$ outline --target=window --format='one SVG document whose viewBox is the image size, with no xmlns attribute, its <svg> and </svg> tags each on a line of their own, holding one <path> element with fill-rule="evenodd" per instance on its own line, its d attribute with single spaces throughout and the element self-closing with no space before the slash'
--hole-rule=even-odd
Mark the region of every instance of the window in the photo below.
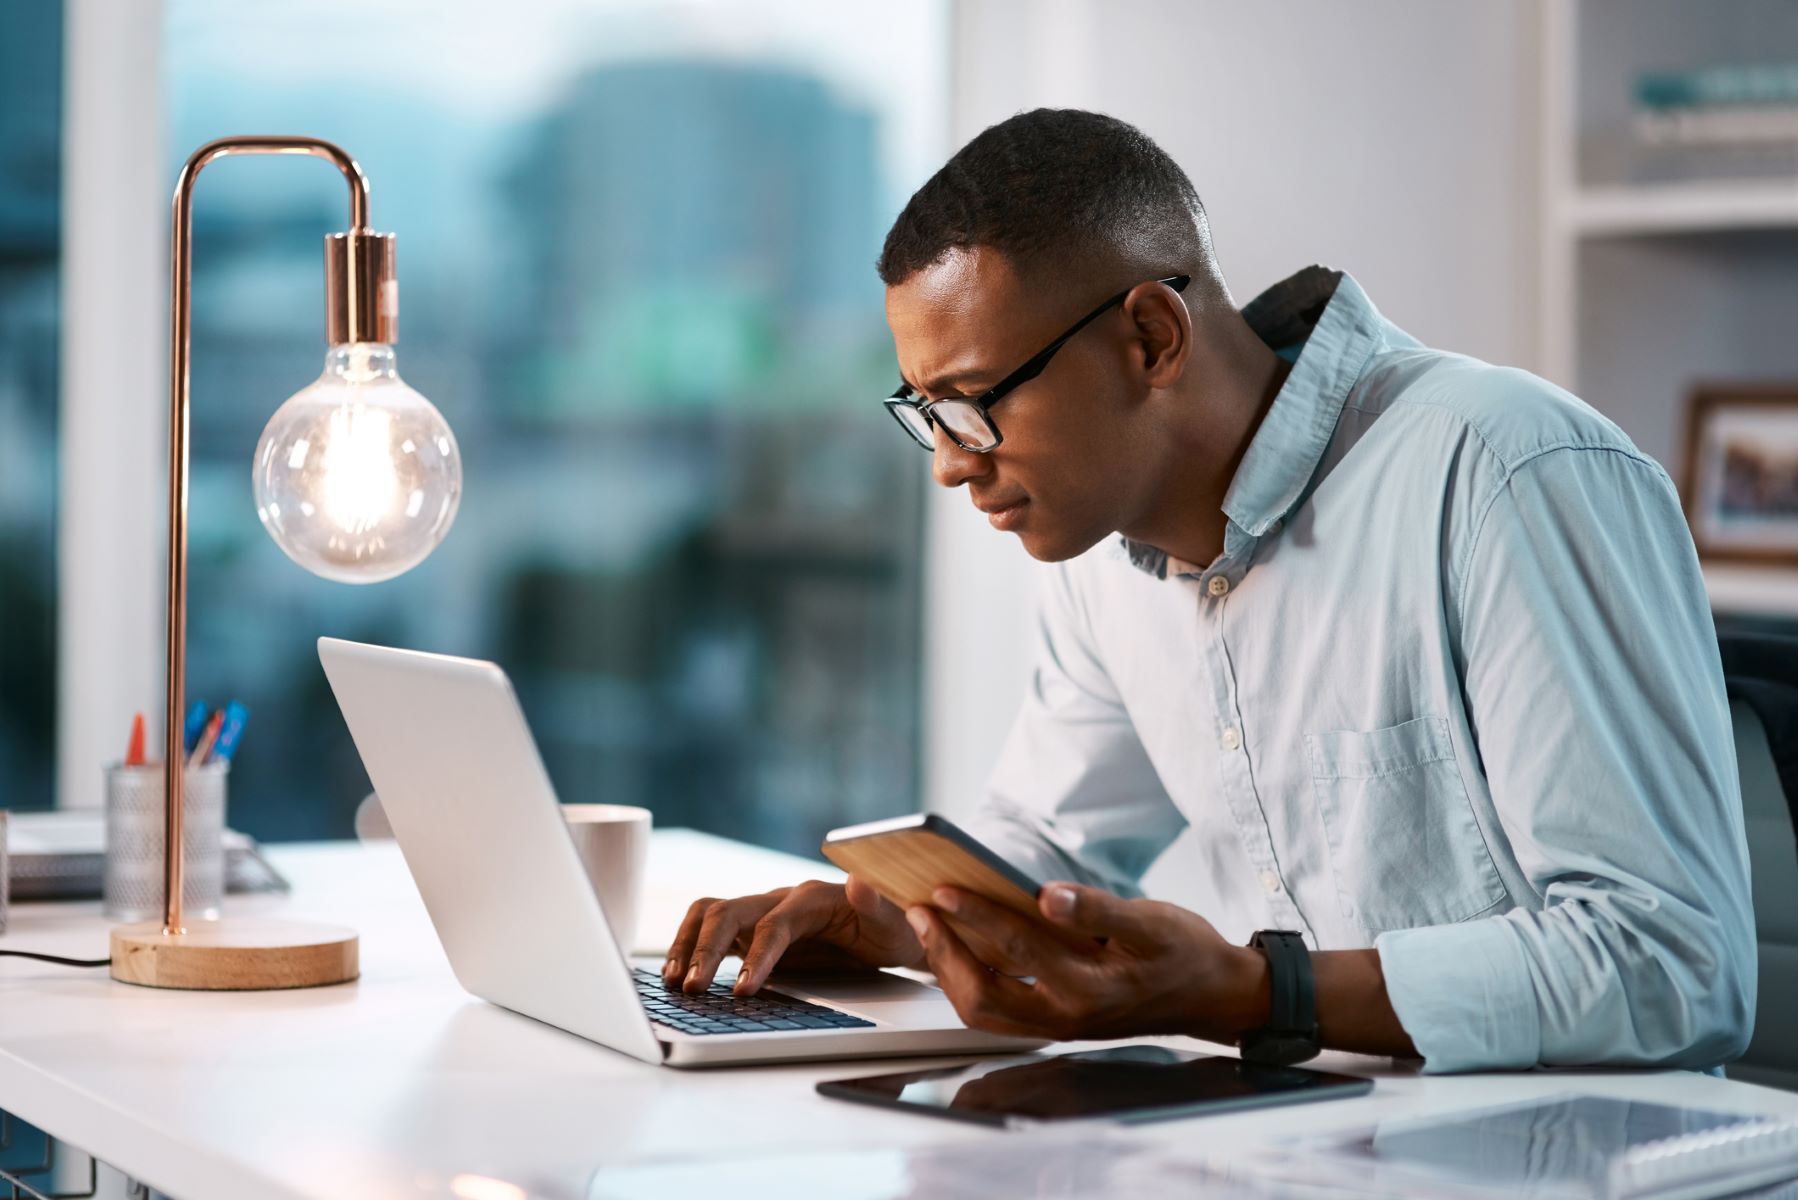
<svg viewBox="0 0 1798 1200">
<path fill-rule="evenodd" d="M 320 634 L 496 659 L 512 675 L 562 800 L 645 804 L 661 825 L 688 825 L 808 853 L 831 825 L 914 809 L 919 792 L 920 550 L 924 474 L 877 402 L 894 369 L 873 262 L 889 219 L 936 162 L 945 105 L 946 15 L 938 4 L 836 15 L 786 4 L 538 4 L 493 15 L 485 3 L 380 7 L 330 0 L 257 7 L 218 0 L 169 0 L 165 46 L 171 154 L 231 132 L 293 131 L 331 138 L 360 159 L 371 180 L 373 225 L 399 234 L 400 374 L 442 409 L 463 449 L 466 488 L 456 527 L 431 560 L 393 582 L 356 588 L 317 580 L 286 560 L 258 527 L 250 494 L 250 454 L 268 416 L 321 369 L 321 236 L 345 224 L 345 186 L 330 167 L 314 161 L 226 160 L 210 168 L 196 196 L 189 694 L 195 699 L 243 698 L 253 714 L 232 781 L 231 824 L 268 839 L 345 835 L 367 782 L 316 661 Z"/>
<path fill-rule="evenodd" d="M 56 577 L 55 517 L 57 444 L 62 5 L 57 2 L 0 5 L 0 632 L 0 795 L 0 808 L 39 808 L 51 805 L 55 754 Z"/>
</svg>

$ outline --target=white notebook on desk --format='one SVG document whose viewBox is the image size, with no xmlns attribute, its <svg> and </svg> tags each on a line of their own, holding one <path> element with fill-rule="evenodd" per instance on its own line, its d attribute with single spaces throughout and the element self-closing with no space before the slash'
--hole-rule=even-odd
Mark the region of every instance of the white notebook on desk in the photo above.
<svg viewBox="0 0 1798 1200">
<path fill-rule="evenodd" d="M 93 899 L 101 896 L 104 870 L 105 832 L 104 813 L 95 809 L 66 809 L 38 812 L 16 812 L 9 815 L 7 835 L 12 901 Z M 229 829 L 222 831 L 228 893 L 288 891 L 288 883 L 262 855 L 259 846 L 244 833 Z"/>
<path fill-rule="evenodd" d="M 1295 1142 L 1271 1166 L 1270 1175 L 1335 1195 L 1505 1197 L 1511 1200 L 1682 1200 L 1739 1194 L 1751 1188 L 1775 1188 L 1755 1195 L 1798 1196 L 1798 1190 L 1773 1186 L 1798 1177 L 1798 1117 L 1772 1118 L 1589 1095 L 1562 1095 L 1521 1104 L 1445 1116 L 1388 1121 L 1371 1128 Z"/>
</svg>

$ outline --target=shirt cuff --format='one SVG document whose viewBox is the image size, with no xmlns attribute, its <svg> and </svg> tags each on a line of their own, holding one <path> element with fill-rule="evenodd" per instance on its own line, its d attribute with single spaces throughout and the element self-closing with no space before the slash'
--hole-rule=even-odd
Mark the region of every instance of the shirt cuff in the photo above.
<svg viewBox="0 0 1798 1200">
<path fill-rule="evenodd" d="M 1430 1073 L 1537 1066 L 1541 1051 L 1540 1020 L 1530 966 L 1514 931 L 1502 916 L 1463 923 L 1380 933 L 1375 942 L 1391 1005 Z"/>
</svg>

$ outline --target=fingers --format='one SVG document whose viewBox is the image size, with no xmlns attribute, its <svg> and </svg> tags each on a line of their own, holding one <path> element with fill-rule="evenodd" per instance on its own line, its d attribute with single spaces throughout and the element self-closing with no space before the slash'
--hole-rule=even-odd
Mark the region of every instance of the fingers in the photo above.
<svg viewBox="0 0 1798 1200">
<path fill-rule="evenodd" d="M 890 950 L 888 965 L 919 967 L 923 965 L 923 952 L 901 909 L 883 896 L 873 885 L 855 875 L 849 875 L 844 886 L 844 895 L 859 927 L 870 941 L 877 941 Z"/>
<path fill-rule="evenodd" d="M 883 897 L 873 885 L 855 875 L 849 875 L 844 886 L 845 899 L 862 919 L 885 920 L 903 920 L 902 915 L 897 907 Z"/>
<path fill-rule="evenodd" d="M 796 887 L 755 923 L 734 990 L 736 995 L 752 995 L 761 987 L 790 945 L 796 940 L 814 935 L 827 926 L 847 902 L 843 888 L 814 881 Z"/>
<path fill-rule="evenodd" d="M 731 900 L 702 899 L 690 906 L 664 965 L 663 978 L 666 986 L 681 986 L 690 991 L 702 990 L 710 985 L 723 958 L 734 949 L 739 934 L 750 928 L 760 917 L 784 898 L 791 889 L 781 889 L 774 892 Z"/>
<path fill-rule="evenodd" d="M 746 930 L 760 915 L 759 906 L 752 916 L 745 901 L 731 901 L 715 905 L 705 914 L 696 938 L 688 970 L 681 984 L 682 989 L 690 993 L 702 991 L 710 986 L 722 961 L 735 947 L 740 933 Z M 748 900 L 762 899 L 754 896 Z"/>
<path fill-rule="evenodd" d="M 964 1024 L 976 1029 L 1019 1036 L 1042 1036 L 1044 1025 L 1034 989 L 1018 980 L 995 974 L 980 962 L 937 913 L 920 905 L 907 911 L 906 916 L 924 949 L 928 964 Z"/>
<path fill-rule="evenodd" d="M 1066 952 L 1058 937 L 1043 928 L 1040 922 L 981 896 L 950 887 L 940 887 L 931 895 L 934 905 L 950 916 L 949 924 L 956 937 L 978 961 L 999 972 L 1016 977 L 1038 975 L 1046 959 Z"/>
<path fill-rule="evenodd" d="M 778 906 L 756 925 L 750 947 L 746 952 L 733 989 L 734 994 L 741 996 L 752 995 L 757 992 L 794 939 L 791 923 L 782 906 Z"/>
<path fill-rule="evenodd" d="M 785 955 L 802 952 L 813 957 L 825 952 L 825 959 L 839 965 L 854 963 L 876 966 L 923 965 L 923 954 L 901 911 L 864 883 L 837 884 L 809 881 L 796 887 L 733 900 L 702 899 L 689 907 L 663 966 L 663 984 L 693 992 L 709 987 L 724 956 L 740 952 L 744 959 L 736 990 L 742 996 L 758 990 Z"/>
<path fill-rule="evenodd" d="M 1097 938 L 1119 938 L 1126 942 L 1156 943 L 1160 934 L 1151 915 L 1143 907 L 1145 902 L 1124 899 L 1101 889 L 1065 882 L 1053 882 L 1043 886 L 1038 897 L 1038 909 L 1048 921 L 1071 932 Z"/>
<path fill-rule="evenodd" d="M 717 898 L 705 897 L 693 902 L 684 917 L 669 950 L 662 972 L 664 984 L 671 987 L 677 985 L 688 969 L 689 962 L 703 919 L 713 906 L 722 903 Z"/>
</svg>

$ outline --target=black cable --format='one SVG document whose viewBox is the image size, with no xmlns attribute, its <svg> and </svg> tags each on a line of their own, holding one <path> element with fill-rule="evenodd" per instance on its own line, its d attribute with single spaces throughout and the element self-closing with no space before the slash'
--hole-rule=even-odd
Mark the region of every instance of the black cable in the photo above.
<svg viewBox="0 0 1798 1200">
<path fill-rule="evenodd" d="M 111 958 L 95 959 L 77 959 L 25 951 L 0 949 L 0 956 L 14 956 L 68 966 L 90 968 L 110 966 Z"/>
</svg>

